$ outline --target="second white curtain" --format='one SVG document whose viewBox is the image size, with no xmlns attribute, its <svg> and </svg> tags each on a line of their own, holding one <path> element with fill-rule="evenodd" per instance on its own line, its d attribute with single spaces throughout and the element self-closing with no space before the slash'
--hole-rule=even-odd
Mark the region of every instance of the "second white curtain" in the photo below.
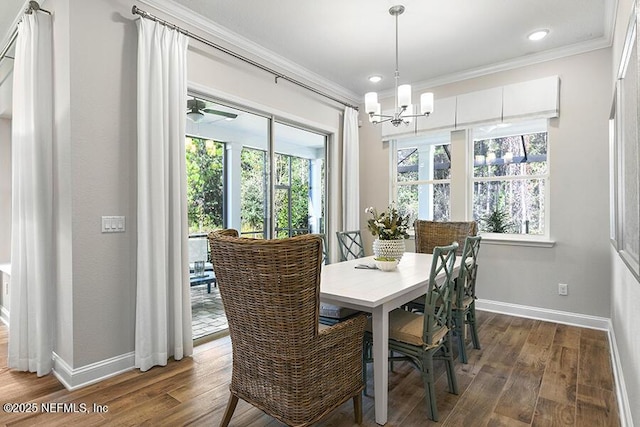
<svg viewBox="0 0 640 427">
<path fill-rule="evenodd" d="M 137 226 L 138 232 L 135 355 L 135 366 L 145 371 L 156 365 L 166 365 L 168 358 L 172 356 L 177 360 L 192 354 L 191 307 L 189 290 L 187 204 L 186 190 L 185 135 L 185 118 L 187 90 L 187 52 L 188 38 L 183 34 L 153 21 L 143 18 L 138 20 L 138 185 Z"/>
<path fill-rule="evenodd" d="M 50 372 L 53 365 L 52 353 L 55 316 L 55 287 L 53 236 L 53 165 L 52 161 L 53 145 L 53 111 L 52 34 L 51 17 L 43 13 L 24 14 L 18 28 L 13 76 L 12 162 L 11 282 L 8 366 L 23 371 L 36 372 L 39 377 Z"/>
<path fill-rule="evenodd" d="M 342 192 L 343 206 L 343 229 L 348 231 L 360 229 L 360 211 L 359 188 L 359 142 L 358 111 L 350 107 L 346 107 L 344 113 L 343 140 L 343 162 L 342 166 L 343 184 Z"/>
</svg>

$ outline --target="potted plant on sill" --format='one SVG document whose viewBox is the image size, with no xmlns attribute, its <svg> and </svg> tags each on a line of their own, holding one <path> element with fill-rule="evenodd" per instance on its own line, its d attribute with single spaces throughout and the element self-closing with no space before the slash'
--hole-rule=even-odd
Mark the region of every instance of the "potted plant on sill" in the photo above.
<svg viewBox="0 0 640 427">
<path fill-rule="evenodd" d="M 373 250 L 375 258 L 393 258 L 400 260 L 405 251 L 405 244 L 404 240 L 409 237 L 408 231 L 408 215 L 404 216 L 400 214 L 394 205 L 390 205 L 387 210 L 380 213 L 373 207 L 369 207 L 364 211 L 372 216 L 367 222 L 368 228 L 374 237 Z"/>
</svg>

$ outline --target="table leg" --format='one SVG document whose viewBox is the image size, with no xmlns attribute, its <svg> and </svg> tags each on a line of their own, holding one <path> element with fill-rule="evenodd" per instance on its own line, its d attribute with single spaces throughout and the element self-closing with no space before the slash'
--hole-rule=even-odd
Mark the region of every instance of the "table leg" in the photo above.
<svg viewBox="0 0 640 427">
<path fill-rule="evenodd" d="M 373 352 L 374 389 L 375 411 L 375 419 L 377 424 L 382 425 L 386 424 L 387 420 L 388 397 L 388 313 L 383 307 L 376 307 L 372 313 Z"/>
</svg>

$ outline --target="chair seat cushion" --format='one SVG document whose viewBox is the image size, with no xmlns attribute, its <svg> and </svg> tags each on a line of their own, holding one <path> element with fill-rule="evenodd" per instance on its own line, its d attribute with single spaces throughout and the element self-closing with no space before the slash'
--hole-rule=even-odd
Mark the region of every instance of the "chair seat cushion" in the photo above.
<svg viewBox="0 0 640 427">
<path fill-rule="evenodd" d="M 473 301 L 473 298 L 469 296 L 467 296 L 463 299 L 463 303 L 461 307 L 458 307 L 457 301 L 454 301 L 452 305 L 452 309 L 457 309 L 459 308 L 467 310 Z"/>
<path fill-rule="evenodd" d="M 444 338 L 448 331 L 448 327 L 443 327 L 437 330 L 433 336 L 433 344 L 423 343 L 423 337 L 424 317 L 422 314 L 414 313 L 401 309 L 395 309 L 389 313 L 389 338 L 393 340 L 398 341 L 417 346 L 424 346 L 425 348 L 434 347 Z M 372 332 L 371 319 L 369 319 L 365 331 Z"/>
<path fill-rule="evenodd" d="M 349 317 L 360 312 L 357 310 L 348 308 L 335 305 L 323 303 L 320 303 L 319 314 L 322 317 L 326 317 L 334 319 L 344 319 Z"/>
</svg>

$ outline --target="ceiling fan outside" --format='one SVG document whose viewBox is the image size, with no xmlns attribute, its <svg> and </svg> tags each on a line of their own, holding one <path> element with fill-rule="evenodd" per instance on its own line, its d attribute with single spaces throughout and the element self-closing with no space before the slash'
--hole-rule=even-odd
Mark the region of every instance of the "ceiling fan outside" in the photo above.
<svg viewBox="0 0 640 427">
<path fill-rule="evenodd" d="M 203 121 L 205 117 L 204 113 L 208 114 L 217 115 L 223 117 L 228 120 L 232 120 L 237 118 L 237 114 L 224 111 L 207 108 L 205 101 L 199 99 L 195 98 L 187 100 L 187 118 L 196 123 Z"/>
</svg>

